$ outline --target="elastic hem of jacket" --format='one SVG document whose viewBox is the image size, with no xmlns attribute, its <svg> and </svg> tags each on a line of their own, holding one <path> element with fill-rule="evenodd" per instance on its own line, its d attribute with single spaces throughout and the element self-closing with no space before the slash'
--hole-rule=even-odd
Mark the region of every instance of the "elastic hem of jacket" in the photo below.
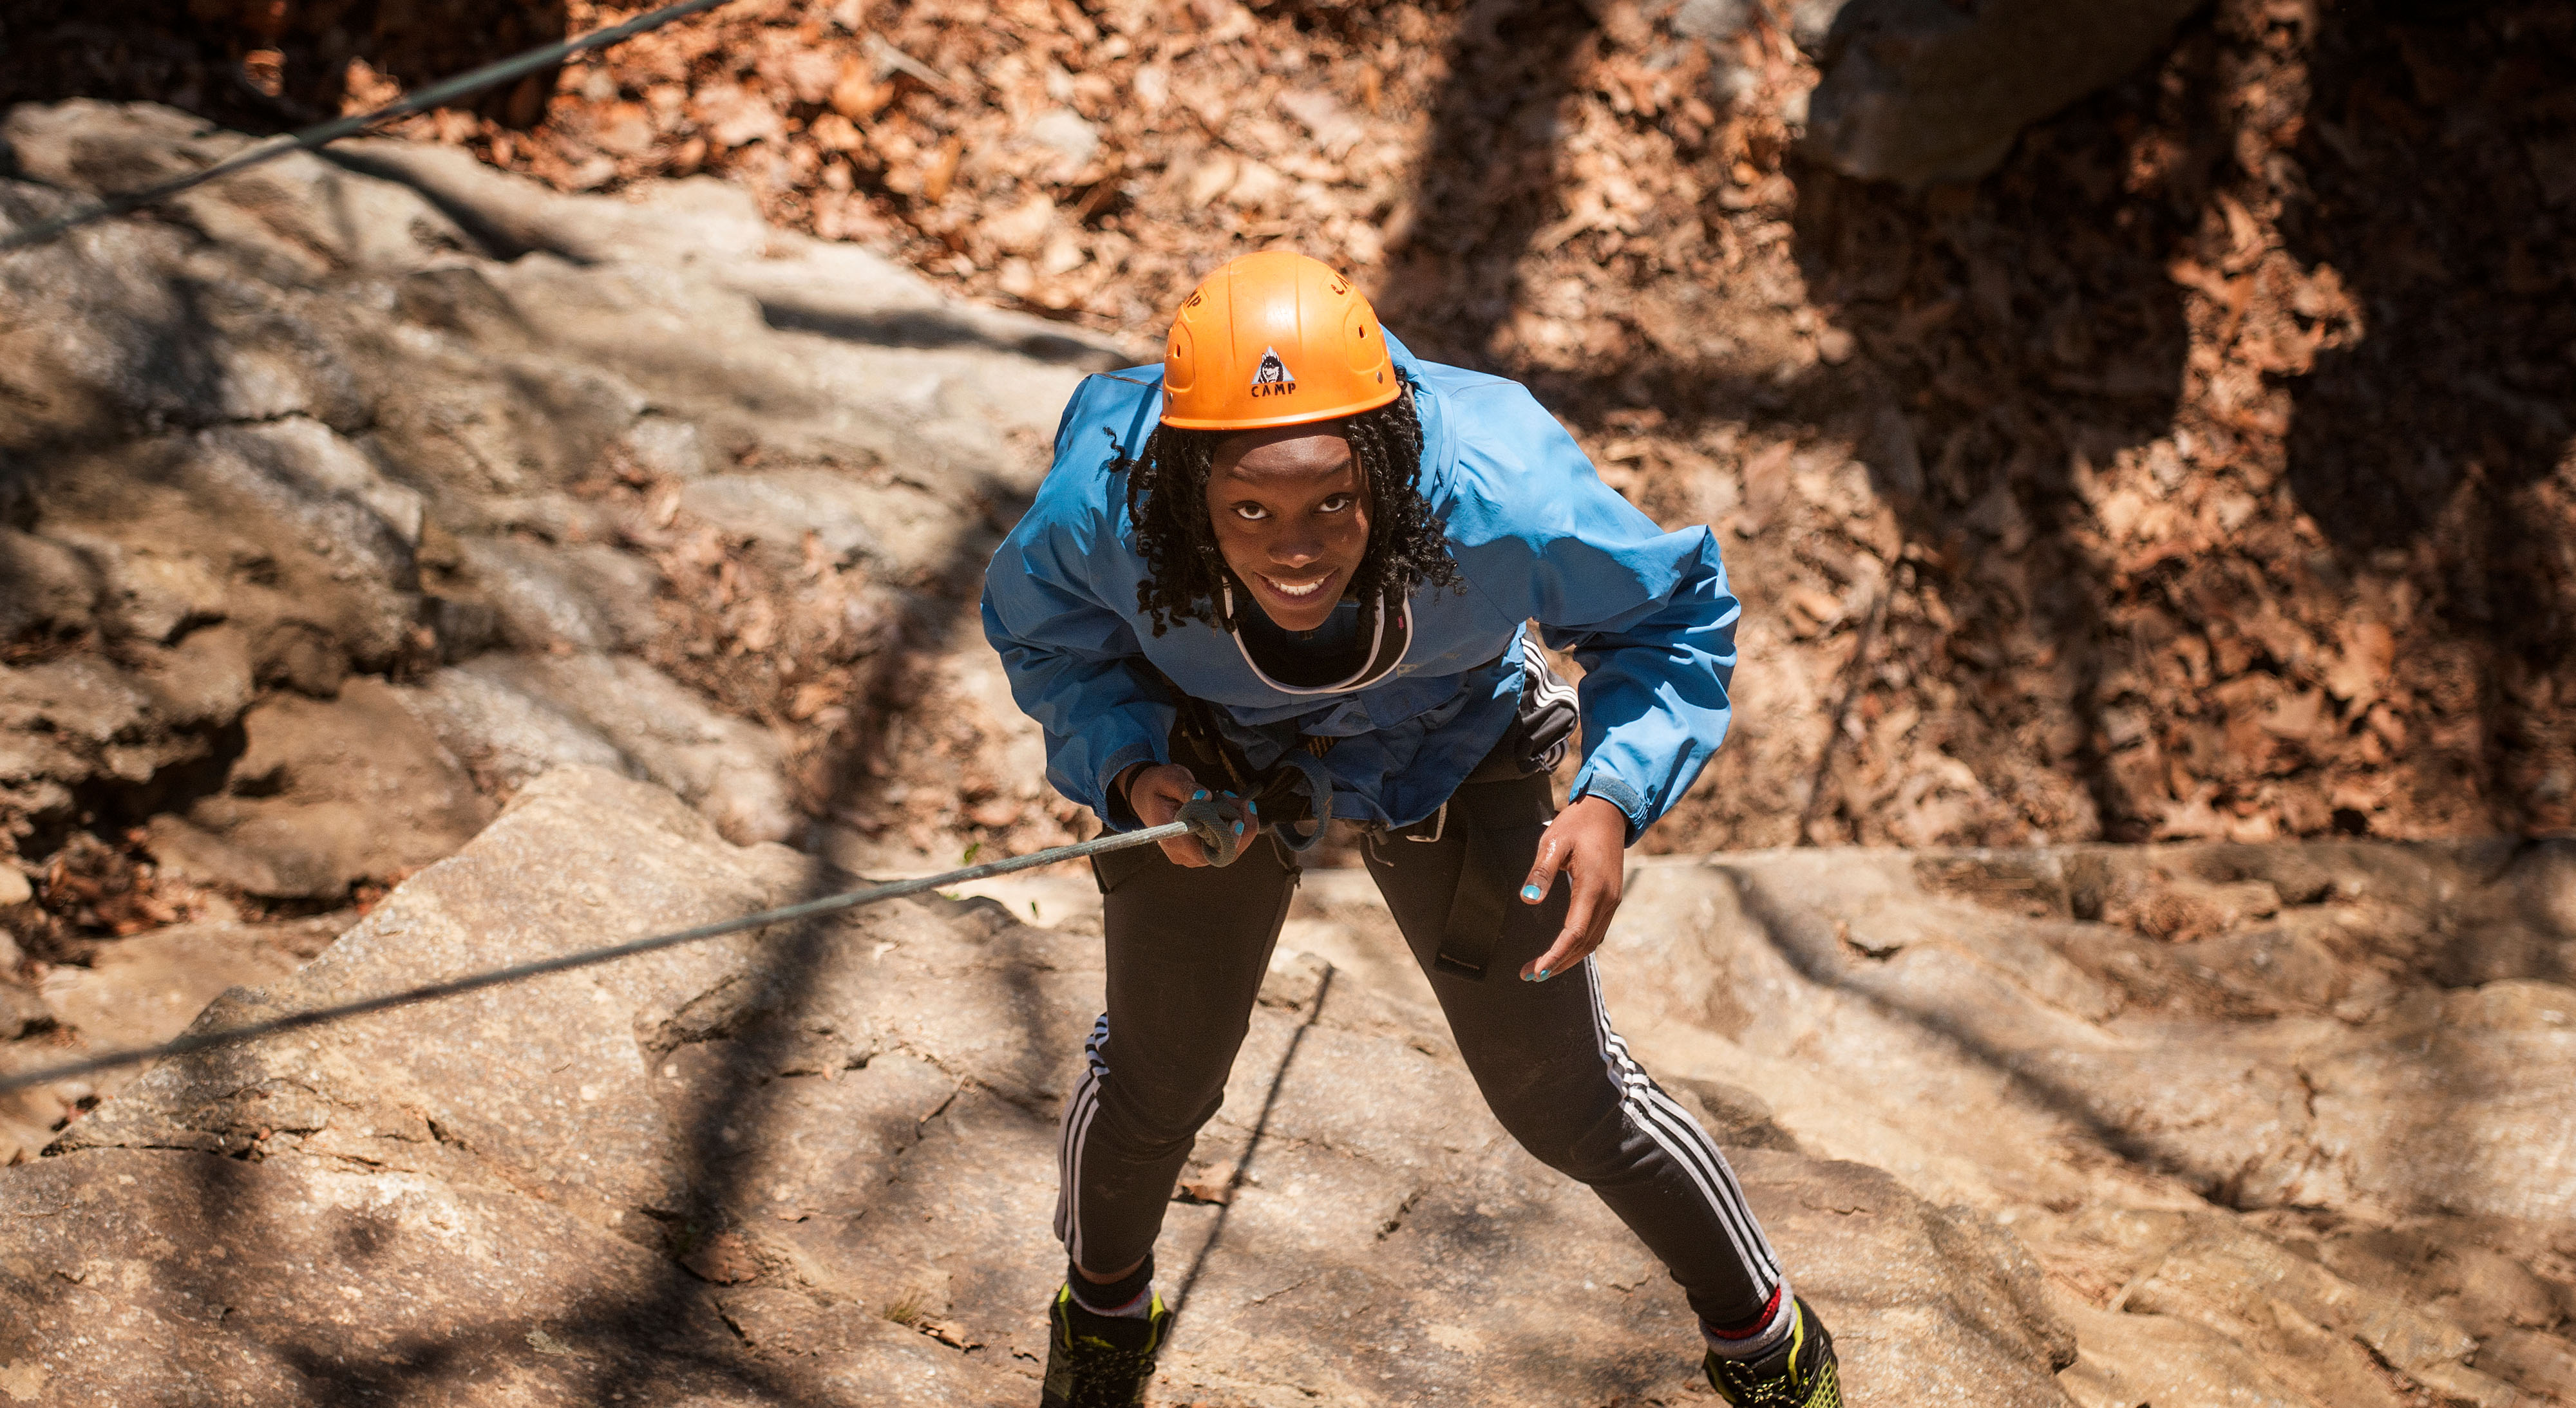
<svg viewBox="0 0 2576 1408">
<path fill-rule="evenodd" d="M 1604 768 L 1579 781 L 1569 795 L 1568 804 L 1588 796 L 1595 796 L 1610 802 L 1620 810 L 1627 822 L 1626 844 L 1635 845 L 1650 822 L 1645 798 L 1613 773 Z"/>
<path fill-rule="evenodd" d="M 1120 774 L 1137 763 L 1162 764 L 1169 761 L 1163 749 L 1140 739 L 1121 746 L 1110 753 L 1097 784 L 1103 803 L 1098 810 L 1105 824 L 1113 831 L 1141 830 L 1143 824 L 1119 793 L 1116 784 Z"/>
</svg>

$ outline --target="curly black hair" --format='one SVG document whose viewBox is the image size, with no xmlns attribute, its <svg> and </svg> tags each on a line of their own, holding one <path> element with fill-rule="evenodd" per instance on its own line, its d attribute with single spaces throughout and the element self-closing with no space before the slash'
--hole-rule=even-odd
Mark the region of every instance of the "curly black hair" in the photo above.
<svg viewBox="0 0 2576 1408">
<path fill-rule="evenodd" d="M 1241 610 L 1227 611 L 1226 572 L 1211 523 L 1204 493 L 1218 446 L 1233 432 L 1155 427 L 1135 456 L 1119 458 L 1112 467 L 1128 476 L 1127 505 L 1148 574 L 1137 586 L 1138 609 L 1149 618 L 1154 636 L 1194 618 L 1233 631 Z M 1399 598 L 1424 581 L 1464 591 L 1441 524 L 1417 486 L 1424 438 L 1410 390 L 1387 404 L 1318 427 L 1339 429 L 1361 471 L 1369 517 L 1367 545 L 1351 590 L 1362 601 Z"/>
</svg>

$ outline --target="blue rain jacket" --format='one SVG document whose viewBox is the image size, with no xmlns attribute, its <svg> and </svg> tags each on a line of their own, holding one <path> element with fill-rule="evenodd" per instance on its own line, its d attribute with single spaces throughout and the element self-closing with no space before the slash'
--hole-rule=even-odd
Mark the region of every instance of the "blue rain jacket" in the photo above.
<svg viewBox="0 0 2576 1408">
<path fill-rule="evenodd" d="M 1739 603 L 1730 591 L 1716 540 L 1704 525 L 1667 533 L 1603 483 L 1570 435 L 1516 382 L 1415 359 L 1389 334 L 1397 368 L 1414 389 L 1426 443 L 1419 485 L 1445 529 L 1466 589 L 1415 588 L 1411 645 L 1391 676 L 1349 694 L 1288 693 L 1262 681 L 1231 634 L 1196 620 L 1154 635 L 1135 598 L 1146 568 L 1135 546 L 1116 458 L 1139 450 L 1161 414 L 1160 365 L 1088 377 L 1069 402 L 1056 437 L 1054 463 L 1035 501 L 988 565 L 981 616 L 1019 704 L 1044 730 L 1051 784 L 1119 829 L 1135 824 L 1108 795 L 1116 776 L 1138 761 L 1170 762 L 1167 739 L 1177 713 L 1163 679 L 1215 707 L 1219 726 L 1257 768 L 1271 768 L 1305 735 L 1338 740 L 1319 760 L 1331 779 L 1333 816 L 1402 827 L 1430 816 L 1503 737 L 1524 687 L 1519 637 L 1534 619 L 1550 647 L 1570 652 L 1586 672 L 1578 687 L 1584 757 L 1570 796 L 1601 796 L 1626 814 L 1630 843 L 1684 793 L 1726 733 Z"/>
</svg>

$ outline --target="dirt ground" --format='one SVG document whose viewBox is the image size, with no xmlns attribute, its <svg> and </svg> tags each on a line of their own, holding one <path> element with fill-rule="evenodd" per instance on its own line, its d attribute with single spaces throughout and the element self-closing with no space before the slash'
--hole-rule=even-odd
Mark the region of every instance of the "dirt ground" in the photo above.
<svg viewBox="0 0 2576 1408">
<path fill-rule="evenodd" d="M 1287 244 L 1354 269 L 1417 350 L 1526 379 L 1583 440 L 1610 480 L 1664 522 L 1716 524 L 1747 604 L 1738 732 L 1696 792 L 1647 844 L 1672 851 L 1757 845 L 2540 832 L 2576 825 L 2576 463 L 2567 454 L 2576 394 L 2576 14 L 2559 5 L 2226 0 L 2198 14 L 2159 63 L 2026 132 L 2002 169 L 1976 184 L 1910 192 L 1843 179 L 1801 157 L 1799 120 L 1815 73 L 1787 4 L 1757 4 L 1713 38 L 1677 33 L 1685 7 L 1631 3 L 1152 5 L 1101 1 L 741 3 L 404 128 L 577 190 L 704 170 L 753 189 L 774 221 L 887 251 L 963 291 L 1153 346 L 1176 295 L 1222 257 Z M 472 62 L 631 14 L 587 1 L 199 0 L 146 6 L 106 37 L 73 5 L 13 6 L 6 98 L 151 96 L 256 129 L 362 107 Z M 738 712 L 808 712 L 782 687 Z"/>
</svg>

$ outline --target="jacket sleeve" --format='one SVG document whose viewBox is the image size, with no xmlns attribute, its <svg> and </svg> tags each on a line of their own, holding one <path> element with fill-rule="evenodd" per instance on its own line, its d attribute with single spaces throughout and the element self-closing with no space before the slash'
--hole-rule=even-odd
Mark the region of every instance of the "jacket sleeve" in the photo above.
<svg viewBox="0 0 2576 1408">
<path fill-rule="evenodd" d="M 1482 546 L 1461 557 L 1463 567 L 1496 605 L 1538 622 L 1547 645 L 1571 653 L 1586 672 L 1578 686 L 1584 756 L 1570 796 L 1600 796 L 1626 815 L 1631 845 L 1687 791 L 1728 731 L 1739 602 L 1729 587 L 1717 540 L 1702 524 L 1667 534 L 1602 481 L 1574 441 L 1524 390 L 1508 384 L 1475 395 L 1483 453 L 1483 465 L 1462 465 L 1484 483 L 1487 505 L 1461 517 L 1482 518 Z M 1496 585 L 1525 582 L 1527 595 L 1516 601 Z"/>
<path fill-rule="evenodd" d="M 1634 544 L 1671 568 L 1663 589 L 1645 608 L 1601 614 L 1573 601 L 1567 619 L 1542 619 L 1542 637 L 1554 648 L 1570 651 L 1586 672 L 1578 687 L 1586 755 L 1569 797 L 1598 796 L 1616 805 L 1627 818 L 1630 845 L 1685 794 L 1722 741 L 1731 720 L 1730 684 L 1737 657 L 1733 637 L 1741 606 L 1731 592 L 1714 537 L 1704 525 Z M 1615 595 L 1589 604 L 1610 609 L 1621 604 Z M 1654 525 L 1630 508 L 1649 531 Z"/>
<path fill-rule="evenodd" d="M 1104 601 L 1103 590 L 1134 591 L 1133 581 L 1112 585 L 1094 579 L 1103 564 L 1133 562 L 1115 541 L 1111 509 L 1098 499 L 1099 479 L 1060 461 L 1036 502 L 1005 540 L 988 566 L 980 611 L 986 637 L 1000 656 L 1016 702 L 1043 730 L 1050 782 L 1061 794 L 1092 809 L 1113 829 L 1134 829 L 1137 819 L 1109 795 L 1117 775 L 1136 762 L 1168 762 L 1168 735 L 1176 712 L 1168 690 L 1148 667 L 1129 619 Z"/>
</svg>

